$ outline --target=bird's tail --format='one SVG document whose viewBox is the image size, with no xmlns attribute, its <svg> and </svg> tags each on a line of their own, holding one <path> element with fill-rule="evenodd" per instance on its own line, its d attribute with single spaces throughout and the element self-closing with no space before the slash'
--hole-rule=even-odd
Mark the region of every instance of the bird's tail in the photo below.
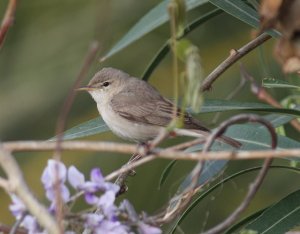
<svg viewBox="0 0 300 234">
<path fill-rule="evenodd" d="M 177 135 L 195 137 L 204 137 L 206 140 L 210 133 L 211 132 L 207 131 L 190 129 L 175 129 L 174 131 Z M 236 148 L 240 148 L 242 145 L 239 141 L 235 140 L 232 138 L 226 136 L 222 136 L 217 138 L 218 141 L 221 141 L 232 146 Z"/>
</svg>

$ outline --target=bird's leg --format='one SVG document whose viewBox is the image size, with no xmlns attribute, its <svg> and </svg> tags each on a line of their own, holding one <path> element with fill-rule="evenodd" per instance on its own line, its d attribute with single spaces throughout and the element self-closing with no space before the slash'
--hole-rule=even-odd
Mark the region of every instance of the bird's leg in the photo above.
<svg viewBox="0 0 300 234">
<path fill-rule="evenodd" d="M 116 195 L 119 196 L 128 191 L 128 186 L 126 185 L 126 181 L 129 175 L 130 176 L 135 176 L 136 172 L 134 170 L 130 170 L 126 172 L 120 174 L 114 183 L 120 186 L 120 190 L 119 191 Z M 140 154 L 134 153 L 131 157 L 129 161 L 127 162 L 125 166 L 131 163 L 140 159 L 141 158 Z"/>
<path fill-rule="evenodd" d="M 151 150 L 154 148 L 165 139 L 170 135 L 170 132 L 165 129 L 162 129 L 156 138 L 151 141 L 139 143 L 138 148 L 142 148 L 143 153 L 134 153 L 130 159 L 125 166 L 131 164 L 131 163 L 136 161 L 145 156 L 151 154 Z M 133 170 L 128 171 L 120 174 L 114 183 L 120 186 L 120 189 L 116 196 L 118 196 L 128 191 L 128 186 L 126 185 L 126 181 L 128 177 L 129 176 L 133 176 L 137 173 Z"/>
</svg>

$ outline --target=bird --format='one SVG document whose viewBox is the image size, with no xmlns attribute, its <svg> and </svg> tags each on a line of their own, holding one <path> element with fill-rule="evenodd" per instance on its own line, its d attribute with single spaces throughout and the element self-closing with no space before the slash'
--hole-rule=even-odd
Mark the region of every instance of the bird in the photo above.
<svg viewBox="0 0 300 234">
<path fill-rule="evenodd" d="M 177 118 L 182 114 L 182 110 L 171 101 L 160 94 L 158 90 L 145 81 L 132 76 L 121 70 L 109 67 L 105 67 L 96 73 L 87 85 L 77 89 L 88 91 L 96 103 L 99 112 L 104 121 L 113 133 L 122 138 L 142 144 L 150 141 L 157 137 L 161 130 L 169 125 L 173 119 L 175 109 Z M 195 133 L 199 136 L 206 137 L 210 134 L 211 130 L 204 125 L 201 121 L 193 117 L 190 113 L 184 112 L 183 117 L 183 125 L 182 129 Z M 236 148 L 240 147 L 241 143 L 227 136 L 220 136 L 217 140 L 222 141 Z"/>
</svg>

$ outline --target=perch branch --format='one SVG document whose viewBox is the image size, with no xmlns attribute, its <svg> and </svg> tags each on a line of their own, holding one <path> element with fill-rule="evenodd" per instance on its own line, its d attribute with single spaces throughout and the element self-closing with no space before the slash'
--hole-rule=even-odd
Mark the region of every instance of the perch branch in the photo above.
<svg viewBox="0 0 300 234">
<path fill-rule="evenodd" d="M 23 176 L 13 156 L 6 151 L 0 145 L 0 164 L 6 174 L 8 179 L 9 186 L 3 188 L 9 193 L 13 193 L 17 195 L 22 201 L 28 209 L 31 214 L 36 217 L 38 222 L 42 226 L 46 229 L 48 233 L 56 234 L 60 233 L 58 225 L 45 207 L 41 205 L 33 195 L 27 186 L 23 178 Z"/>
<path fill-rule="evenodd" d="M 63 138 L 63 133 L 65 126 L 66 120 L 76 95 L 75 90 L 80 86 L 88 71 L 90 66 L 94 60 L 98 51 L 99 47 L 99 43 L 95 41 L 95 42 L 91 43 L 86 56 L 85 57 L 84 62 L 77 77 L 62 106 L 57 122 L 56 131 L 57 139 L 56 144 L 56 148 L 53 156 L 56 160 L 60 160 L 61 156 L 61 149 L 60 145 Z M 55 188 L 55 197 L 57 206 L 56 207 L 56 218 L 60 228 L 60 232 L 63 233 L 63 215 L 64 217 L 63 210 L 63 204 L 61 195 L 60 190 L 58 175 L 58 168 L 57 168 Z"/>
<path fill-rule="evenodd" d="M 234 52 L 236 53 L 230 53 L 229 57 L 228 57 L 208 75 L 202 83 L 201 87 L 201 91 L 206 91 L 210 89 L 212 85 L 212 83 L 216 81 L 220 75 L 224 72 L 233 64 L 245 55 L 255 48 L 271 38 L 271 36 L 265 33 L 263 33 L 239 49 Z"/>
<path fill-rule="evenodd" d="M 156 148 L 152 150 L 156 157 L 168 159 L 187 160 L 197 161 L 202 159 L 207 160 L 215 159 L 216 160 L 230 159 L 237 160 L 258 159 L 274 157 L 282 158 L 283 157 L 300 157 L 300 148 L 288 149 L 266 150 L 244 151 L 224 151 L 201 153 L 203 152 L 186 152 L 175 150 Z M 62 150 L 75 151 L 83 151 L 106 152 L 112 152 L 126 154 L 138 153 L 142 153 L 145 151 L 142 149 L 138 149 L 136 145 L 132 144 L 117 143 L 111 142 L 103 142 L 81 141 L 70 141 L 66 142 L 62 142 L 61 146 Z M 56 146 L 56 142 L 34 141 L 13 141 L 2 143 L 2 147 L 6 150 L 15 152 L 34 151 L 50 151 L 54 150 Z"/>
</svg>

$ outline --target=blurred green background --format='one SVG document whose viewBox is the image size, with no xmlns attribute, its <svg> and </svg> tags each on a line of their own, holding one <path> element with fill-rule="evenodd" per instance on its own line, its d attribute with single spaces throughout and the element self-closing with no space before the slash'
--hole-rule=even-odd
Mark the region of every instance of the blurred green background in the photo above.
<svg viewBox="0 0 300 234">
<path fill-rule="evenodd" d="M 3 47 L 0 52 L 0 140 L 46 140 L 53 136 L 58 115 L 62 104 L 79 71 L 90 43 L 95 40 L 99 41 L 102 48 L 98 58 L 106 52 L 145 14 L 160 1 L 108 0 L 50 0 L 41 0 L 37 1 L 18 1 L 14 25 L 10 29 Z M 206 75 L 229 55 L 230 49 L 239 48 L 250 40 L 251 28 L 247 25 L 224 13 L 208 22 L 190 34 L 188 38 L 199 47 L 204 69 Z M 158 160 L 137 169 L 137 175 L 129 180 L 129 192 L 125 195 L 135 206 L 138 211 L 145 211 L 151 214 L 159 210 L 176 189 L 180 179 L 191 167 L 192 163 L 180 162 L 172 172 L 167 184 L 158 191 L 158 182 L 162 171 L 168 162 L 167 160 Z M 254 173 L 249 176 L 231 182 L 216 192 L 197 207 L 182 226 L 185 233 L 196 233 L 222 220 L 236 206 L 247 190 L 248 184 L 254 177 Z M 140 76 L 156 52 L 169 36 L 169 25 L 166 24 L 101 64 L 97 60 L 93 63 L 86 82 L 103 66 L 110 66 L 122 69 L 135 76 Z M 248 212 L 267 206 L 300 186 L 300 182 L 293 180 L 293 174 L 282 174 L 280 170 L 271 171 Z M 97 165 L 106 174 L 118 168 L 129 159 L 130 155 L 126 156 L 109 153 L 65 152 L 62 160 L 68 165 L 75 165 L 88 176 L 89 170 Z M 275 41 L 271 40 L 241 60 L 258 81 L 265 77 L 283 78 L 280 68 L 273 58 L 272 48 Z M 16 153 L 15 155 L 24 173 L 25 179 L 40 200 L 46 201 L 40 181 L 40 176 L 47 160 L 52 157 L 51 153 L 35 153 Z M 98 116 L 94 101 L 85 93 L 78 93 L 67 121 L 67 129 Z M 205 98 L 221 99 L 227 96 L 239 82 L 240 77 L 238 65 L 234 65 L 216 82 L 211 92 L 205 93 Z M 172 97 L 171 55 L 168 55 L 151 77 L 149 82 L 157 87 L 165 96 Z M 12 224 L 13 219 L 8 210 L 9 199 L 5 193 L 0 191 L 0 223 Z M 254 165 L 259 165 L 259 161 L 231 162 L 229 169 L 225 173 Z M 235 99 L 242 101 L 257 101 L 246 86 Z M 109 133 L 87 138 L 92 140 L 123 141 Z M 191 20 L 210 9 L 211 5 L 207 5 L 188 13 L 188 19 Z M 7 4 L 7 0 L 1 0 L 0 5 L 0 15 L 3 16 Z M 279 100 L 287 95 L 287 91 L 281 90 L 276 93 L 272 92 Z M 213 115 L 200 116 L 209 125 Z M 222 118 L 228 117 L 234 113 L 225 113 Z M 260 56 L 264 52 L 264 59 Z M 233 194 L 236 199 L 232 200 Z"/>
</svg>

